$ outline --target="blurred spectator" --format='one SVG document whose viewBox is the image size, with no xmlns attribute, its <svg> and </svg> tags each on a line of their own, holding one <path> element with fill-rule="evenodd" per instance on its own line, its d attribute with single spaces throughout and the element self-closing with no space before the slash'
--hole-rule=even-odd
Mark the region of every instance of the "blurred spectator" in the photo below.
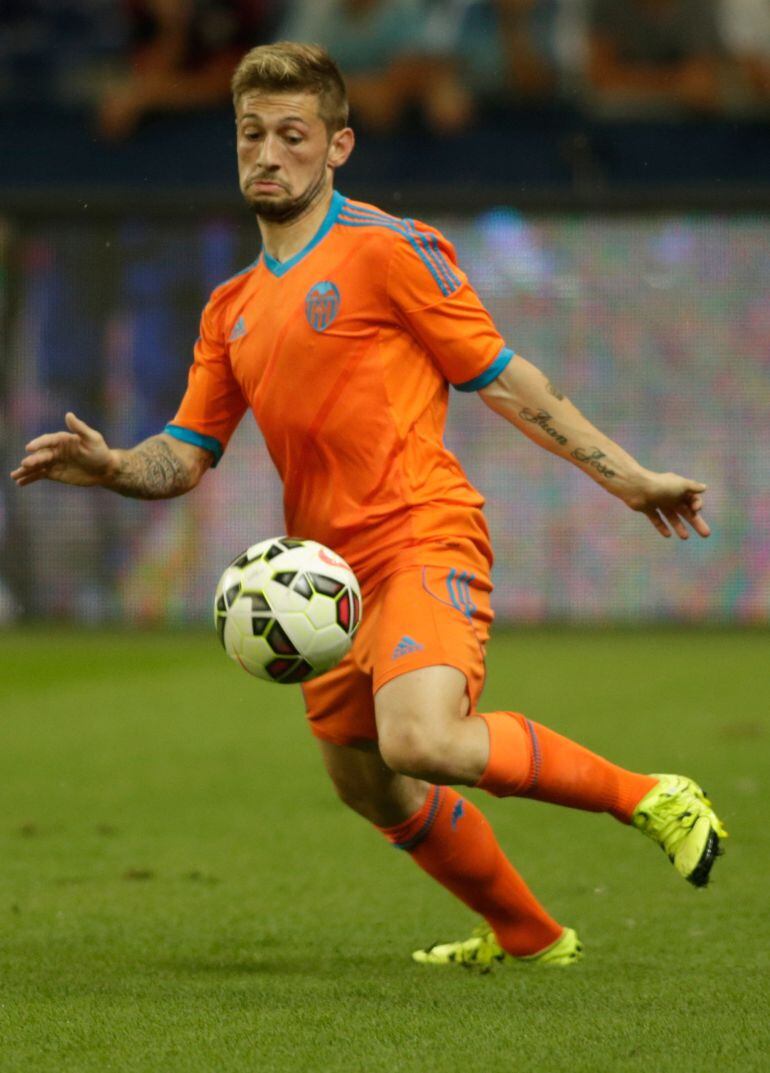
<svg viewBox="0 0 770 1073">
<path fill-rule="evenodd" d="M 588 84 L 596 105 L 603 111 L 645 114 L 673 112 L 715 113 L 720 107 L 720 46 L 716 0 L 589 0 L 589 52 L 587 68 Z"/>
<path fill-rule="evenodd" d="M 739 78 L 736 88 L 738 106 L 766 110 L 770 107 L 770 0 L 721 0 L 720 11 L 720 27 L 725 48 L 737 70 Z"/>
<path fill-rule="evenodd" d="M 0 101 L 22 106 L 54 100 L 67 105 L 93 101 L 95 88 L 119 56 L 124 43 L 123 22 L 119 6 L 112 0 L 0 0 Z"/>
<path fill-rule="evenodd" d="M 181 111 L 219 104 L 229 99 L 231 74 L 235 65 L 246 50 L 271 38 L 284 6 L 282 0 L 127 0 L 133 50 L 131 71 L 124 80 L 112 86 L 103 97 L 99 112 L 99 127 L 105 137 L 116 139 L 127 137 L 147 113 L 158 111 Z"/>
<path fill-rule="evenodd" d="M 449 36 L 439 31 L 443 12 L 422 0 L 293 0 L 288 18 L 281 28 L 280 36 L 286 39 L 319 43 L 328 48 L 344 72 L 354 119 L 373 129 L 384 131 L 393 128 L 410 108 L 417 107 L 432 128 L 442 133 L 454 132 L 464 126 L 472 114 L 472 99 L 459 78 L 456 62 L 449 49 Z"/>
<path fill-rule="evenodd" d="M 476 97 L 487 102 L 539 102 L 553 97 L 558 84 L 557 39 L 557 22 L 560 8 L 559 0 L 432 0 L 428 0 L 429 10 L 454 9 L 456 13 L 455 32 L 451 47 L 459 62 L 463 78 Z"/>
</svg>

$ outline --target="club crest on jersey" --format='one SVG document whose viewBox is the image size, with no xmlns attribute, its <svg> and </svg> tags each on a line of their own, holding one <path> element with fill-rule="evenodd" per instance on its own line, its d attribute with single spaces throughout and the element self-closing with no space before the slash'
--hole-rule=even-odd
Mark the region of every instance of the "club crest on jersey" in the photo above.
<svg viewBox="0 0 770 1073">
<path fill-rule="evenodd" d="M 305 301 L 305 309 L 308 322 L 315 331 L 321 332 L 327 329 L 337 316 L 341 299 L 338 287 L 331 281 L 322 281 L 314 285 L 307 294 Z"/>
</svg>

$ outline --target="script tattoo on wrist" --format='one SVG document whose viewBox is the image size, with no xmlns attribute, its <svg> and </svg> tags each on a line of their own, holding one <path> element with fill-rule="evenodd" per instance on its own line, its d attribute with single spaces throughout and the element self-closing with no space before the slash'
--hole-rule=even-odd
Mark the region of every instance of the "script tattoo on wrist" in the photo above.
<svg viewBox="0 0 770 1073">
<path fill-rule="evenodd" d="M 584 463 L 597 470 L 600 474 L 608 479 L 615 477 L 617 473 L 600 460 L 607 458 L 606 454 L 597 448 L 584 449 L 579 447 L 571 452 L 572 457 L 578 461 Z"/>
<path fill-rule="evenodd" d="M 568 441 L 566 437 L 560 433 L 549 423 L 553 416 L 548 412 L 541 409 L 536 412 L 529 408 L 525 408 L 519 412 L 519 417 L 527 423 L 535 424 L 546 432 L 548 436 L 561 446 L 567 445 Z"/>
<path fill-rule="evenodd" d="M 561 401 L 564 399 L 564 394 L 549 381 L 545 385 L 547 391 L 558 400 Z"/>
<path fill-rule="evenodd" d="M 184 492 L 188 486 L 188 473 L 183 465 L 166 442 L 156 438 L 151 438 L 138 446 L 125 457 L 113 481 L 113 488 L 122 495 L 133 498 L 150 499 L 169 498 Z"/>
</svg>

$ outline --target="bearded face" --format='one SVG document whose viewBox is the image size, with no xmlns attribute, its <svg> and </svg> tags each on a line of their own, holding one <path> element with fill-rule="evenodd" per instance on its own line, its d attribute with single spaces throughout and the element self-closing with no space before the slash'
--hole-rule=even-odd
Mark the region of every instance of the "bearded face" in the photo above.
<svg viewBox="0 0 770 1073">
<path fill-rule="evenodd" d="M 319 114 L 317 95 L 306 93 L 282 93 L 266 94 L 253 92 L 244 94 L 237 106 L 237 146 L 240 189 L 249 207 L 263 220 L 284 223 L 301 216 L 318 198 L 330 181 L 330 151 L 332 144 L 325 122 Z"/>
</svg>

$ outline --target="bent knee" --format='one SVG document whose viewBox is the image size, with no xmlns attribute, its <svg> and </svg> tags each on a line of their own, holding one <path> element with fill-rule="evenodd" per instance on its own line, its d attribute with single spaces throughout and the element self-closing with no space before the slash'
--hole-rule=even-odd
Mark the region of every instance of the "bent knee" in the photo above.
<svg viewBox="0 0 770 1073">
<path fill-rule="evenodd" d="M 380 731 L 379 742 L 380 751 L 384 761 L 393 771 L 430 782 L 451 781 L 453 767 L 451 761 L 450 736 L 424 727 L 418 722 L 401 722 L 397 725 L 386 724 Z"/>
</svg>

